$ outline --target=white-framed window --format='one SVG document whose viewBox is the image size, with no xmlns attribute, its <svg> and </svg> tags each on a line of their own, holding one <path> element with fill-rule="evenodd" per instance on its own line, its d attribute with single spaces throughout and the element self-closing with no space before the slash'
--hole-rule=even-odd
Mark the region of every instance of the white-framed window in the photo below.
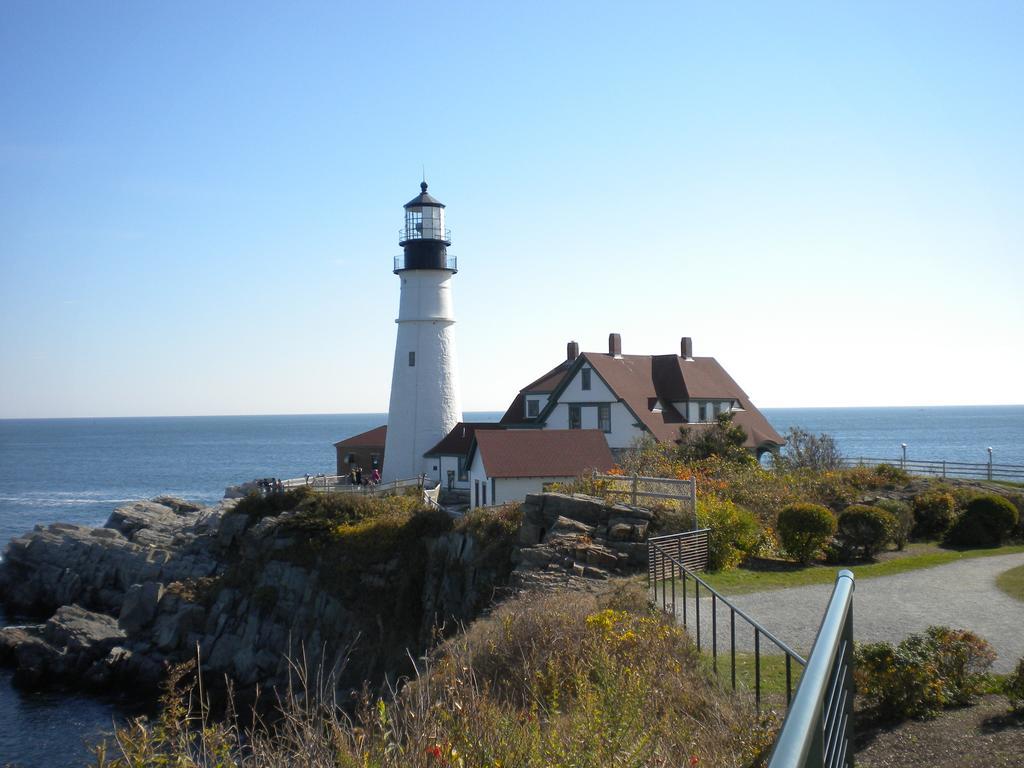
<svg viewBox="0 0 1024 768">
<path fill-rule="evenodd" d="M 598 428 L 607 433 L 611 433 L 611 419 L 610 404 L 598 404 Z"/>
<path fill-rule="evenodd" d="M 539 412 L 539 400 L 531 399 L 527 401 L 527 414 L 526 414 L 528 418 L 534 418 L 538 416 Z"/>
<path fill-rule="evenodd" d="M 581 386 L 582 390 L 587 391 L 591 389 L 591 369 L 587 368 L 581 369 Z"/>
<path fill-rule="evenodd" d="M 568 425 L 569 429 L 582 429 L 582 410 L 580 404 L 570 404 L 568 407 Z"/>
<path fill-rule="evenodd" d="M 708 402 L 699 402 L 699 422 L 708 422 Z"/>
</svg>

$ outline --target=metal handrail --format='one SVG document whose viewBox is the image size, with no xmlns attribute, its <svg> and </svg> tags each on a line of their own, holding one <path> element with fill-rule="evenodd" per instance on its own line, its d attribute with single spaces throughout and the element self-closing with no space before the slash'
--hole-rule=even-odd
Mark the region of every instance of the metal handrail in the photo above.
<svg viewBox="0 0 1024 768">
<path fill-rule="evenodd" d="M 454 271 L 458 270 L 457 256 L 446 254 L 443 260 L 445 266 L 437 268 Z M 399 271 L 406 268 L 406 256 L 402 254 L 393 257 L 394 271 Z"/>
<path fill-rule="evenodd" d="M 658 555 L 654 564 L 649 564 L 649 574 L 653 574 L 654 603 L 658 604 L 658 587 L 661 583 L 661 608 L 676 617 L 676 581 L 678 572 L 682 582 L 683 627 L 688 629 L 687 580 L 694 580 L 694 598 L 696 618 L 696 643 L 698 651 L 702 650 L 701 600 L 700 589 L 702 585 L 711 595 L 712 668 L 718 675 L 718 603 L 722 602 L 729 608 L 730 624 L 730 672 L 732 690 L 736 690 L 736 615 L 747 622 L 754 630 L 755 682 L 755 700 L 759 709 L 761 700 L 761 663 L 760 640 L 762 635 L 784 653 L 786 658 L 786 700 L 788 705 L 792 698 L 792 665 L 794 661 L 802 666 L 806 665 L 806 660 L 797 652 L 703 580 L 665 549 L 660 542 L 649 540 L 649 551 Z M 669 563 L 669 575 L 665 573 L 665 561 Z"/>
<path fill-rule="evenodd" d="M 330 475 L 326 476 L 311 476 L 307 479 L 303 477 L 281 480 L 281 487 L 286 490 L 301 487 L 309 487 L 316 491 L 343 493 L 378 493 L 416 486 L 421 487 L 425 484 L 425 476 L 382 482 L 375 485 L 350 485 L 349 480 L 350 475 Z"/>
<path fill-rule="evenodd" d="M 852 679 L 853 657 L 853 626 L 852 599 L 855 586 L 852 572 L 842 569 L 837 577 L 831 598 L 795 696 L 779 734 L 769 762 L 769 768 L 813 768 L 854 765 L 851 747 L 853 732 L 851 716 L 854 692 Z"/>
<path fill-rule="evenodd" d="M 422 231 L 413 227 L 404 227 L 399 229 L 400 242 L 423 239 L 432 240 L 443 240 L 447 242 L 451 242 L 451 232 L 450 228 L 445 227 L 443 231 L 443 238 L 439 238 L 434 236 L 429 237 L 425 237 Z M 428 231 L 435 235 L 440 233 L 439 228 L 431 228 L 427 227 Z"/>
</svg>

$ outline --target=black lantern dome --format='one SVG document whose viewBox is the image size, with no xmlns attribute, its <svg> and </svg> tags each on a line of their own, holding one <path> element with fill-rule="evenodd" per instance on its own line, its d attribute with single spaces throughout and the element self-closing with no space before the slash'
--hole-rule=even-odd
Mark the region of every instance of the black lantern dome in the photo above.
<svg viewBox="0 0 1024 768">
<path fill-rule="evenodd" d="M 445 227 L 445 205 L 432 196 L 427 191 L 428 186 L 425 181 L 420 184 L 421 193 L 405 205 L 405 225 L 400 232 L 400 244 L 405 253 L 395 259 L 395 272 L 417 269 L 438 269 L 457 272 L 455 258 L 447 256 L 447 246 L 451 245 L 450 230 Z"/>
</svg>

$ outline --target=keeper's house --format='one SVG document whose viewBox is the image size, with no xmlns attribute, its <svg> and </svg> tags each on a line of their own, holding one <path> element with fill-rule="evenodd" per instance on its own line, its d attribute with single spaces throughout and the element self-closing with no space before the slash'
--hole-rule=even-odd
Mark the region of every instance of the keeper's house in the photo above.
<svg viewBox="0 0 1024 768">
<path fill-rule="evenodd" d="M 747 435 L 746 447 L 758 455 L 781 447 L 785 441 L 753 405 L 746 394 L 713 357 L 693 357 L 691 338 L 682 337 L 679 355 L 623 355 L 620 334 L 614 333 L 609 335 L 608 353 L 580 352 L 577 342 L 568 342 L 566 360 L 521 390 L 500 420 L 507 428 L 531 428 L 566 430 L 596 429 L 603 433 L 612 452 L 617 453 L 630 447 L 637 439 L 648 435 L 662 442 L 679 442 L 682 430 L 703 430 L 713 424 L 720 413 L 731 412 L 735 423 L 742 427 Z"/>
</svg>

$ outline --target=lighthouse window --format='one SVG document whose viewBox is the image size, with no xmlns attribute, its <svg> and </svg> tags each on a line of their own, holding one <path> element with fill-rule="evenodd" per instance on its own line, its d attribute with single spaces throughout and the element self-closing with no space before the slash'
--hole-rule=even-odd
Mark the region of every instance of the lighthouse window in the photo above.
<svg viewBox="0 0 1024 768">
<path fill-rule="evenodd" d="M 408 354 L 408 364 L 411 368 L 415 366 L 415 351 L 410 351 Z"/>
<path fill-rule="evenodd" d="M 417 238 L 422 236 L 422 211 L 414 210 L 406 210 L 406 237 L 413 238 Z"/>
<path fill-rule="evenodd" d="M 583 390 L 591 390 L 591 370 L 584 368 L 581 372 L 581 385 Z"/>
</svg>

